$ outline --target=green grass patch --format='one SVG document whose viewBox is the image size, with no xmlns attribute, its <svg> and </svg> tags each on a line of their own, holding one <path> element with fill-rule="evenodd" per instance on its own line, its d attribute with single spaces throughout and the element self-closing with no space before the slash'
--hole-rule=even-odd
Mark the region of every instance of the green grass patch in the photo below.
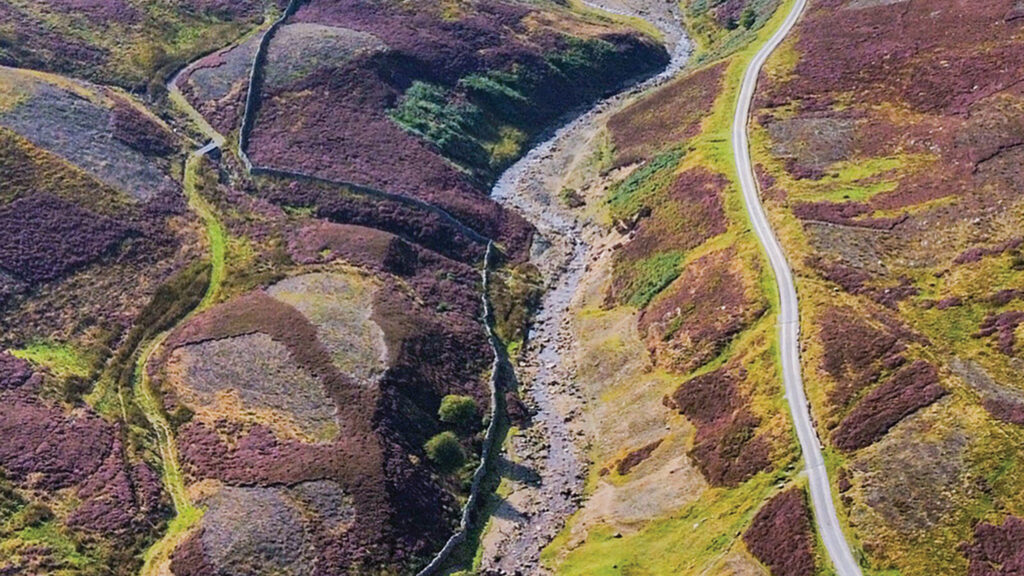
<svg viewBox="0 0 1024 576">
<path fill-rule="evenodd" d="M 71 344 L 61 343 L 54 341 L 37 341 L 22 349 L 9 350 L 12 355 L 30 362 L 34 365 L 46 369 L 56 376 L 63 378 L 72 377 L 86 378 L 91 374 L 95 363 L 94 359 Z"/>
<path fill-rule="evenodd" d="M 623 291 L 622 301 L 641 310 L 659 293 L 670 284 L 679 276 L 684 255 L 682 251 L 670 251 L 657 254 L 637 262 L 631 266 L 629 281 Z"/>
<path fill-rule="evenodd" d="M 670 185 L 680 161 L 684 155 L 684 151 L 680 148 L 676 148 L 658 156 L 636 170 L 623 180 L 612 187 L 607 198 L 607 202 L 610 213 L 613 218 L 624 219 L 631 219 L 644 207 L 644 203 L 660 191 Z"/>
</svg>

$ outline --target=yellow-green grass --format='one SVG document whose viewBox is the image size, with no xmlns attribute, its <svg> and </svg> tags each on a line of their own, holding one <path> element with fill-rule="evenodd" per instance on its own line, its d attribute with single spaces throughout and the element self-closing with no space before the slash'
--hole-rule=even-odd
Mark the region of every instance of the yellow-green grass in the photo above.
<svg viewBox="0 0 1024 576">
<path fill-rule="evenodd" d="M 610 527 L 592 527 L 587 543 L 572 550 L 565 550 L 569 532 L 563 531 L 542 554 L 542 561 L 549 565 L 557 566 L 557 573 L 569 576 L 620 576 L 626 574 L 633 576 L 658 576 L 666 574 L 698 574 L 731 549 L 737 536 L 743 532 L 762 502 L 769 498 L 783 478 L 779 473 L 761 473 L 734 489 L 713 488 L 704 493 L 699 500 L 669 517 L 654 520 L 635 533 L 622 535 Z"/>
<path fill-rule="evenodd" d="M 22 528 L 0 542 L 0 558 L 12 558 L 19 555 L 19 551 L 29 547 L 42 547 L 52 551 L 54 557 L 61 561 L 62 567 L 47 573 L 56 576 L 75 574 L 85 571 L 93 570 L 97 568 L 95 560 L 80 551 L 78 543 L 66 533 L 67 529 L 57 520 L 49 520 L 44 522 Z"/>
<path fill-rule="evenodd" d="M 163 469 L 162 478 L 165 489 L 171 497 L 175 512 L 175 516 L 168 525 L 166 533 L 146 551 L 141 576 L 155 576 L 162 574 L 174 548 L 184 540 L 202 517 L 203 510 L 189 501 L 181 469 L 172 428 L 166 419 L 164 409 L 154 391 L 150 380 L 148 365 L 156 350 L 162 345 L 168 334 L 164 332 L 152 340 L 140 354 L 135 371 L 135 399 L 155 432 Z M 205 225 L 211 264 L 210 282 L 202 300 L 198 306 L 180 322 L 185 322 L 197 312 L 206 309 L 216 301 L 225 275 L 225 255 L 227 239 L 223 225 L 217 218 L 213 207 L 199 192 L 197 185 L 199 167 L 203 157 L 192 155 L 186 160 L 184 185 L 190 208 L 198 214 Z"/>
<path fill-rule="evenodd" d="M 71 344 L 52 341 L 37 341 L 22 349 L 9 350 L 12 355 L 30 362 L 34 365 L 45 369 L 54 375 L 63 378 L 74 376 L 84 378 L 90 375 L 95 365 L 95 360 Z"/>
<path fill-rule="evenodd" d="M 206 309 L 216 300 L 225 276 L 225 258 L 227 242 L 227 236 L 223 225 L 217 217 L 214 207 L 199 191 L 197 184 L 200 164 L 204 161 L 203 157 L 192 155 L 186 160 L 184 187 L 190 207 L 201 219 L 205 227 L 211 265 L 211 276 L 207 291 L 197 309 L 199 311 Z"/>
</svg>

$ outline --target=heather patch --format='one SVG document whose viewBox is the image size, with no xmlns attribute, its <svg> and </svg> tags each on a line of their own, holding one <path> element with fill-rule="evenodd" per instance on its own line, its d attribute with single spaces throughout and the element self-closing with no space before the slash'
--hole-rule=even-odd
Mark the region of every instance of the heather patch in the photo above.
<svg viewBox="0 0 1024 576">
<path fill-rule="evenodd" d="M 664 439 L 659 439 L 644 446 L 630 452 L 621 460 L 616 463 L 616 473 L 620 475 L 626 475 L 634 468 L 650 458 L 653 453 L 661 444 Z"/>
<path fill-rule="evenodd" d="M 366 386 L 377 380 L 385 368 L 388 354 L 382 330 L 371 318 L 373 314 L 373 300 L 377 287 L 366 278 L 353 274 L 314 273 L 288 278 L 268 288 L 268 294 L 292 306 L 306 317 L 317 329 L 317 336 L 329 352 L 336 366 L 353 378 L 358 385 Z"/>
<path fill-rule="evenodd" d="M 1017 329 L 1024 321 L 1024 311 L 1014 310 L 988 315 L 980 325 L 978 332 L 974 334 L 974 338 L 986 338 L 997 335 L 997 347 L 999 351 L 1008 356 L 1013 356 L 1015 352 L 1016 334 Z"/>
<path fill-rule="evenodd" d="M 980 261 L 985 257 L 999 255 L 1005 252 L 1018 249 L 1024 244 L 1024 238 L 1019 238 L 1010 239 L 992 246 L 974 246 L 962 252 L 954 259 L 953 263 L 958 265 L 971 263 Z"/>
<path fill-rule="evenodd" d="M 641 219 L 635 229 L 635 235 L 621 251 L 621 257 L 633 260 L 648 254 L 670 249 L 686 251 L 696 247 L 708 239 L 726 231 L 727 225 L 723 204 L 723 192 L 727 185 L 725 178 L 718 174 L 699 169 L 685 171 L 674 179 L 670 185 L 647 202 L 645 208 L 650 211 L 649 216 Z"/>
<path fill-rule="evenodd" d="M 0 391 L 16 388 L 25 383 L 32 375 L 32 369 L 28 362 L 20 358 L 15 357 L 7 352 L 0 352 Z"/>
<path fill-rule="evenodd" d="M 222 133 L 231 132 L 239 125 L 247 91 L 249 74 L 259 41 L 258 35 L 232 47 L 220 50 L 198 61 L 178 79 L 178 86 L 182 93 L 215 129 Z"/>
<path fill-rule="evenodd" d="M 974 529 L 973 542 L 961 544 L 961 550 L 970 562 L 968 576 L 1010 576 L 1024 571 L 1024 519 L 1014 516 L 1007 516 L 1001 524 L 979 522 Z"/>
<path fill-rule="evenodd" d="M 369 562 L 396 567 L 436 549 L 447 535 L 455 504 L 448 492 L 434 482 L 424 467 L 410 464 L 407 450 L 398 448 L 376 432 L 367 431 L 341 437 L 334 443 L 316 445 L 276 438 L 267 428 L 257 425 L 246 431 L 228 423 L 221 423 L 216 430 L 194 421 L 179 429 L 179 443 L 183 464 L 191 477 L 218 479 L 230 485 L 269 488 L 282 485 L 293 486 L 322 481 L 336 483 L 337 488 L 314 487 L 296 492 L 295 501 L 306 517 L 318 510 L 323 526 L 334 526 L 331 532 L 314 539 L 320 566 L 343 573 Z M 182 560 L 202 567 L 203 561 L 194 543 L 182 550 Z M 341 492 L 345 494 L 340 503 L 334 499 Z M 274 534 L 266 536 L 274 543 Z M 365 408 L 361 414 L 371 416 Z M 263 537 L 256 533 L 253 540 Z"/>
<path fill-rule="evenodd" d="M 770 569 L 771 573 L 776 576 L 812 576 L 815 572 L 815 566 L 813 550 L 814 540 L 810 511 L 807 505 L 805 491 L 800 488 L 791 488 L 770 499 L 757 513 L 750 526 L 744 534 L 743 539 L 751 553 Z"/>
<path fill-rule="evenodd" d="M 882 375 L 903 365 L 905 361 L 906 342 L 899 334 L 885 326 L 871 323 L 859 312 L 850 308 L 831 307 L 824 311 L 818 320 L 819 334 L 824 350 L 820 365 L 833 380 L 834 384 L 829 394 L 830 403 L 838 410 L 845 410 L 858 398 L 863 391 L 878 381 Z"/>
<path fill-rule="evenodd" d="M 211 340 L 178 348 L 171 356 L 167 365 L 179 399 L 207 422 L 227 414 L 244 421 L 268 421 L 286 433 L 295 428 L 304 437 L 329 441 L 338 430 L 334 418 L 335 408 L 318 380 L 293 362 L 286 347 L 261 332 L 217 340 Z"/>
<path fill-rule="evenodd" d="M 147 156 L 166 156 L 176 151 L 176 143 L 172 134 L 147 115 L 134 106 L 118 99 L 113 106 L 110 118 L 110 130 L 114 138 Z"/>
<path fill-rule="evenodd" d="M 252 18 L 258 17 L 268 3 L 263 0 L 182 0 L 181 4 L 192 11 L 204 13 L 209 16 L 227 19 Z M 272 0 L 279 10 L 287 4 L 284 0 Z"/>
<path fill-rule="evenodd" d="M 78 69 L 92 71 L 98 69 L 109 56 L 109 51 L 90 44 L 84 40 L 63 34 L 11 4 L 0 2 L 0 34 L 4 40 L 0 49 L 0 65 L 9 66 L 17 66 L 36 69 L 49 69 L 63 72 Z"/>
<path fill-rule="evenodd" d="M 185 0 L 157 5 L 128 0 L 43 0 L 39 2 L 12 1 L 0 4 L 0 22 L 12 24 L 9 30 L 4 27 L 0 51 L 0 63 L 17 67 L 38 69 L 115 85 L 132 91 L 159 90 L 158 85 L 186 63 L 223 46 L 226 38 L 233 38 L 254 24 L 271 0 Z"/>
<path fill-rule="evenodd" d="M 318 221 L 298 229 L 289 240 L 289 251 L 293 259 L 302 264 L 323 263 L 341 259 L 360 266 L 401 275 L 406 274 L 414 265 L 415 253 L 411 246 L 397 236 L 375 228 Z"/>
<path fill-rule="evenodd" d="M 257 165 L 290 170 L 418 199 L 442 207 L 483 235 L 503 241 L 511 253 L 520 254 L 530 230 L 525 222 L 483 197 L 483 187 L 517 156 L 522 143 L 570 108 L 592 100 L 636 74 L 652 70 L 664 60 L 664 52 L 650 40 L 621 27 L 597 22 L 569 31 L 556 28 L 577 18 L 568 14 L 561 20 L 527 20 L 537 8 L 488 1 L 464 5 L 470 13 L 450 20 L 423 2 L 412 11 L 387 2 L 371 6 L 349 0 L 325 1 L 302 5 L 292 20 L 299 23 L 335 26 L 374 36 L 389 47 L 385 53 L 363 54 L 347 61 L 325 61 L 283 88 L 267 83 L 249 145 L 249 154 Z M 452 160 L 464 164 L 465 171 L 451 164 Z"/>
<path fill-rule="evenodd" d="M 102 24 L 112 22 L 131 24 L 137 23 L 143 15 L 140 11 L 126 0 L 41 0 L 40 4 L 52 10 L 68 15 L 82 15 L 94 24 Z"/>
<path fill-rule="evenodd" d="M 317 70 L 336 68 L 353 59 L 386 49 L 386 45 L 374 35 L 359 31 L 313 23 L 300 22 L 284 25 L 276 32 L 269 45 L 264 72 L 264 90 L 276 92 L 294 83 L 300 82 Z"/>
<path fill-rule="evenodd" d="M 363 268 L 396 276 L 413 289 L 427 304 L 436 308 L 454 308 L 467 311 L 477 310 L 479 306 L 478 290 L 479 274 L 478 269 L 444 257 L 384 231 L 358 226 L 345 225 L 319 221 L 298 230 L 289 240 L 289 249 L 293 258 L 302 263 L 325 263 L 340 259 Z"/>
<path fill-rule="evenodd" d="M 76 491 L 76 496 L 82 503 L 70 513 L 66 521 L 67 525 L 105 536 L 129 536 L 132 532 L 146 532 L 156 517 L 164 512 L 163 493 L 159 476 L 145 463 L 129 464 L 125 459 L 121 441 L 115 438 L 108 454 L 102 464 Z"/>
<path fill-rule="evenodd" d="M 865 395 L 846 416 L 832 434 L 833 444 L 843 450 L 850 451 L 865 447 L 880 439 L 894 426 L 907 416 L 933 403 L 949 392 L 939 384 L 936 368 L 924 361 L 918 360 L 900 369 L 884 382 Z"/>
<path fill-rule="evenodd" d="M 272 202 L 292 208 L 311 208 L 317 217 L 329 220 L 333 224 L 348 224 L 387 232 L 451 258 L 465 262 L 475 262 L 482 256 L 485 246 L 470 238 L 450 221 L 436 213 L 393 200 L 368 196 L 340 186 L 334 186 L 320 182 L 302 181 L 269 178 L 261 180 L 260 194 Z M 524 229 L 525 236 L 508 238 L 511 247 L 525 248 L 529 239 L 529 229 Z M 311 232 L 318 229 L 310 228 Z"/>
<path fill-rule="evenodd" d="M 678 277 L 685 251 L 691 250 L 710 238 L 726 231 L 727 225 L 722 202 L 722 191 L 727 183 L 722 176 L 700 169 L 687 171 L 676 177 L 666 186 L 658 172 L 651 172 L 651 181 L 640 186 L 654 186 L 649 193 L 639 192 L 630 195 L 629 204 L 644 202 L 633 217 L 640 220 L 635 225 L 633 238 L 615 252 L 613 264 L 613 279 L 608 296 L 609 301 L 625 303 L 642 308 Z M 632 174 L 611 196 L 613 207 L 629 185 Z M 669 163 L 659 170 L 664 176 L 673 164 Z M 661 163 L 660 157 L 651 162 L 652 167 Z M 648 169 L 646 165 L 633 175 Z"/>
<path fill-rule="evenodd" d="M 112 429 L 104 420 L 87 410 L 79 407 L 67 415 L 59 408 L 50 406 L 23 393 L 8 392 L 0 404 L 0 436 L 5 440 L 0 445 L 0 465 L 10 479 L 26 483 L 33 488 L 51 490 L 65 488 L 79 484 L 98 470 L 112 447 Z"/>
<path fill-rule="evenodd" d="M 672 285 L 659 294 L 643 312 L 638 325 L 640 332 L 646 335 L 647 346 L 658 364 L 664 368 L 681 373 L 687 373 L 709 361 L 721 353 L 732 339 L 761 315 L 766 308 L 765 302 L 751 298 L 754 287 L 749 286 L 742 273 L 743 260 L 738 258 L 735 251 L 729 250 L 703 256 L 688 265 Z"/>
<path fill-rule="evenodd" d="M 11 109 L 0 112 L 0 125 L 17 132 L 35 145 L 60 155 L 111 187 L 123 190 L 139 200 L 148 200 L 165 193 L 176 193 L 178 186 L 152 159 L 115 136 L 110 129 L 115 123 L 115 115 L 110 108 L 48 83 L 31 79 L 23 73 L 0 70 L 0 83 L 28 82 L 32 86 L 31 95 L 28 99 Z"/>
<path fill-rule="evenodd" d="M 523 219 L 489 200 L 461 173 L 425 143 L 390 120 L 384 112 L 389 101 L 388 88 L 352 64 L 330 74 L 319 73 L 306 82 L 317 80 L 322 84 L 286 96 L 265 98 L 260 108 L 259 118 L 251 136 L 249 154 L 256 165 L 280 168 L 414 198 L 440 207 L 482 235 L 502 240 L 513 253 L 523 250 L 531 228 Z M 338 101 L 372 104 L 337 106 Z"/>
<path fill-rule="evenodd" d="M 702 121 L 710 111 L 712 105 L 721 88 L 721 78 L 726 65 L 722 63 L 674 80 L 655 92 L 618 112 L 607 122 L 615 150 L 615 164 L 620 166 L 647 159 L 662 151 L 667 146 L 684 141 L 696 135 Z"/>
<path fill-rule="evenodd" d="M 58 278 L 89 264 L 110 251 L 126 237 L 129 231 L 110 219 L 99 216 L 48 194 L 39 194 L 18 199 L 0 208 L 0 266 L 30 283 L 40 283 Z"/>
<path fill-rule="evenodd" d="M 957 112 L 1014 82 L 1016 72 L 1005 67 L 1005 62 L 1024 60 L 1024 47 L 1014 40 L 1012 27 L 1006 26 L 993 33 L 992 23 L 1002 20 L 1007 11 L 1007 2 L 996 0 L 975 3 L 970 10 L 954 9 L 937 0 L 920 3 L 883 3 L 857 10 L 836 10 L 842 2 L 835 0 L 812 7 L 806 15 L 797 44 L 800 53 L 815 55 L 800 60 L 785 88 L 789 93 L 824 94 L 829 98 L 841 93 L 855 93 L 859 101 L 878 103 L 903 102 L 920 111 L 935 112 Z M 941 32 L 954 25 L 959 34 L 948 35 Z"/>
<path fill-rule="evenodd" d="M 747 400 L 738 388 L 738 383 L 746 376 L 744 371 L 728 367 L 724 367 L 690 379 L 679 386 L 675 392 L 663 400 L 666 406 L 687 416 L 697 428 L 693 448 L 688 452 L 709 482 L 715 485 L 734 487 L 771 466 L 769 441 L 756 432 L 761 420 L 752 413 L 747 405 Z"/>
</svg>

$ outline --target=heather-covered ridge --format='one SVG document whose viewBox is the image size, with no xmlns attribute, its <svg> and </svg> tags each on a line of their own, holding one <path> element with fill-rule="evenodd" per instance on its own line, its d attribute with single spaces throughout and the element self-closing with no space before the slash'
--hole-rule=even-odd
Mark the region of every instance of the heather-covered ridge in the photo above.
<svg viewBox="0 0 1024 576">
<path fill-rule="evenodd" d="M 301 4 L 271 38 L 256 82 L 261 91 L 252 108 L 246 151 L 256 166 L 304 175 L 431 204 L 449 213 L 481 236 L 495 239 L 512 254 L 519 258 L 529 243 L 530 225 L 486 199 L 485 190 L 500 172 L 525 151 L 528 143 L 564 115 L 638 77 L 653 74 L 667 59 L 657 41 L 612 18 L 550 2 L 527 4 L 490 0 L 472 1 L 448 8 L 429 2 L 406 6 L 388 2 L 318 0 Z M 178 81 L 188 99 L 225 134 L 239 125 L 249 75 L 242 63 L 251 60 L 255 39 L 206 57 Z M 321 213 L 337 210 L 334 198 L 309 198 Z"/>
<path fill-rule="evenodd" d="M 0 68 L 0 256 L 0 436 L 0 572 L 136 574 L 141 554 L 162 529 L 170 507 L 159 478 L 160 461 L 147 451 L 138 413 L 113 403 L 117 396 L 95 399 L 89 395 L 97 381 L 117 379 L 120 353 L 166 283 L 182 273 L 197 256 L 195 227 L 188 221 L 176 167 L 183 144 L 165 124 L 134 98 L 118 90 L 40 73 Z"/>
<path fill-rule="evenodd" d="M 841 471 L 842 513 L 867 569 L 908 574 L 983 573 L 1000 560 L 989 560 L 980 546 L 969 547 L 976 526 L 995 525 L 1022 506 L 1020 474 L 1020 352 L 1021 216 L 1020 129 L 1024 120 L 1024 96 L 1019 81 L 1024 56 L 1019 8 L 1014 2 L 995 0 L 965 5 L 939 0 L 919 2 L 852 2 L 826 0 L 811 3 L 805 17 L 767 65 L 760 80 L 751 130 L 753 153 L 770 215 L 799 278 L 804 340 L 804 376 L 821 437 L 835 448 L 829 463 Z M 941 502 L 927 495 L 943 492 Z"/>
</svg>

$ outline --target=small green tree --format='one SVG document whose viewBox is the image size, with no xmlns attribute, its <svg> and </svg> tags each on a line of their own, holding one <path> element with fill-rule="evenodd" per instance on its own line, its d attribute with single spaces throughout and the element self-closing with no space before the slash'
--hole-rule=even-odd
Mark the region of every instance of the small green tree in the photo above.
<svg viewBox="0 0 1024 576">
<path fill-rule="evenodd" d="M 428 458 L 437 465 L 442 472 L 449 473 L 454 471 L 461 467 L 466 461 L 466 457 L 458 438 L 453 432 L 445 431 L 434 436 L 426 442 L 424 447 Z"/>
<path fill-rule="evenodd" d="M 447 395 L 442 399 L 438 413 L 438 417 L 442 422 L 465 428 L 470 426 L 477 417 L 477 404 L 471 397 L 460 395 Z"/>
<path fill-rule="evenodd" d="M 741 14 L 739 21 L 740 26 L 746 29 L 750 29 L 756 21 L 756 13 L 751 7 L 747 7 Z"/>
</svg>

